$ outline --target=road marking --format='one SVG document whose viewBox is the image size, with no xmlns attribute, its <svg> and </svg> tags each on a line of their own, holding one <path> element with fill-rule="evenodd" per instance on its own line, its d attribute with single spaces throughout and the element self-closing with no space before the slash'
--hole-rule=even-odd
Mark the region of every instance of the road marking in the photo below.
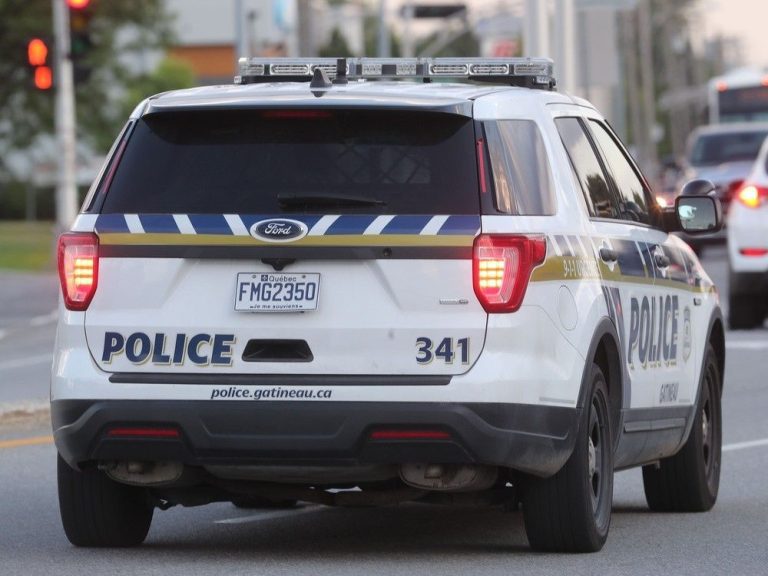
<svg viewBox="0 0 768 576">
<path fill-rule="evenodd" d="M 265 512 L 254 515 L 218 520 L 214 521 L 215 524 L 240 524 L 249 523 L 294 516 L 303 514 L 312 513 L 327 509 L 326 507 L 318 505 L 311 505 L 299 509 Z"/>
<path fill-rule="evenodd" d="M 53 436 L 47 436 L 31 437 L 4 441 L 0 441 L 0 449 L 7 449 L 27 446 L 44 445 L 53 443 Z"/>
<path fill-rule="evenodd" d="M 7 330 L 0 330 L 0 340 L 7 336 L 8 332 Z"/>
<path fill-rule="evenodd" d="M 722 447 L 723 452 L 731 451 L 740 450 L 757 447 L 768 446 L 768 437 L 763 439 L 755 440 L 729 444 Z"/>
<path fill-rule="evenodd" d="M 739 340 L 735 341 L 726 341 L 726 348 L 731 349 L 754 350 L 763 350 L 768 349 L 768 340 Z"/>
<path fill-rule="evenodd" d="M 39 364 L 52 363 L 52 354 L 47 354 L 45 355 L 41 355 L 0 362 L 0 371 L 4 370 L 8 370 L 31 366 Z"/>
</svg>

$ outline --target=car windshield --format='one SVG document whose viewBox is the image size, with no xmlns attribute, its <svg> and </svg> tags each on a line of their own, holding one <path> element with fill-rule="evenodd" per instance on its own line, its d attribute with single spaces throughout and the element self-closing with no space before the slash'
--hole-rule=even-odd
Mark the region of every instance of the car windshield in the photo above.
<svg viewBox="0 0 768 576">
<path fill-rule="evenodd" d="M 752 131 L 732 132 L 713 134 L 707 134 L 699 136 L 693 145 L 690 156 L 690 164 L 694 166 L 716 165 L 728 162 L 751 161 L 755 160 L 762 144 L 768 134 L 768 130 L 764 131 Z"/>
</svg>

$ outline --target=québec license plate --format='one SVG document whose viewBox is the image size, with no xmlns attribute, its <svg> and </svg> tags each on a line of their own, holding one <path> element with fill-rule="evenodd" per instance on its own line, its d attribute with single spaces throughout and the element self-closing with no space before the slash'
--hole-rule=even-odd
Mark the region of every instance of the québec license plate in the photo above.
<svg viewBox="0 0 768 576">
<path fill-rule="evenodd" d="M 320 274 L 316 273 L 288 273 L 277 272 L 273 273 L 238 273 L 235 298 L 235 310 L 239 311 L 262 312 L 289 312 L 315 310 L 318 302 Z"/>
</svg>

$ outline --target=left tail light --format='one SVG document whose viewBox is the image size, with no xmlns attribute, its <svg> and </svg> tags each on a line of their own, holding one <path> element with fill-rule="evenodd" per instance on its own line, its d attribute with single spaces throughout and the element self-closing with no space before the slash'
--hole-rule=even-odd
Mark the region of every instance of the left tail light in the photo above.
<svg viewBox="0 0 768 576">
<path fill-rule="evenodd" d="M 66 309 L 77 311 L 82 311 L 87 309 L 96 291 L 98 280 L 98 237 L 93 233 L 80 233 L 75 232 L 62 234 L 58 242 L 58 270 Z"/>
<path fill-rule="evenodd" d="M 763 204 L 768 200 L 768 188 L 763 187 L 750 184 L 746 184 L 738 190 L 736 197 L 742 204 L 750 208 L 757 208 Z"/>
<path fill-rule="evenodd" d="M 522 304 L 533 269 L 544 262 L 546 255 L 546 240 L 544 235 L 510 235 L 482 234 L 475 239 L 473 251 L 473 284 L 475 293 L 485 310 L 490 313 L 504 313 L 515 312 Z"/>
</svg>

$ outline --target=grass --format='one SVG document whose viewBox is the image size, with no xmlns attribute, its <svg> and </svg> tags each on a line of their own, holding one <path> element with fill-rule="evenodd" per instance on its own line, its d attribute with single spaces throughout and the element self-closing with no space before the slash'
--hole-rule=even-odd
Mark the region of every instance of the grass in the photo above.
<svg viewBox="0 0 768 576">
<path fill-rule="evenodd" d="M 54 253 L 54 224 L 50 222 L 32 222 L 0 221 L 0 270 L 7 269 L 21 271 L 53 271 L 55 266 Z"/>
</svg>

